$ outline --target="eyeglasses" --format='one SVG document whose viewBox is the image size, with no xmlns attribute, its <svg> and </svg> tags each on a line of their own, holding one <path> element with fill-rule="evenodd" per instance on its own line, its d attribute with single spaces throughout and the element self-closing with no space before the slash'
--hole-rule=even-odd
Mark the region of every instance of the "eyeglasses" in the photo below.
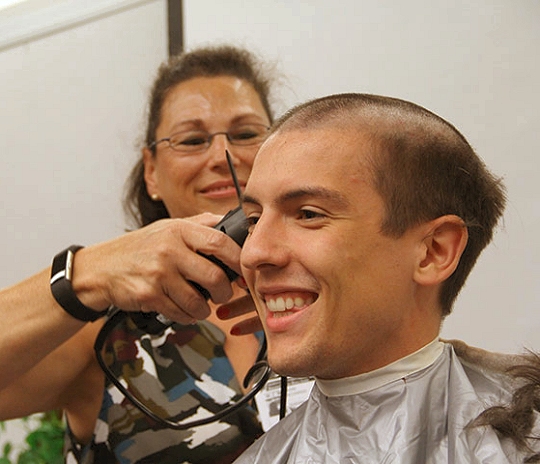
<svg viewBox="0 0 540 464">
<path fill-rule="evenodd" d="M 133 313 L 127 313 L 115 308 L 111 312 L 96 339 L 94 347 L 98 362 L 108 378 L 132 404 L 145 414 L 164 426 L 179 430 L 183 430 L 217 421 L 246 406 L 262 388 L 270 376 L 271 371 L 266 361 L 266 340 L 262 340 L 256 362 L 247 373 L 243 385 L 246 393 L 233 390 L 230 384 L 217 387 L 218 380 L 212 378 L 214 367 L 210 361 L 201 356 L 194 360 L 188 343 L 192 338 L 198 343 L 203 343 L 201 337 L 195 334 L 199 331 L 206 333 L 205 340 L 214 340 L 217 335 L 213 333 L 211 327 L 203 323 L 199 326 L 182 326 L 174 324 L 152 337 L 145 330 L 139 329 L 132 318 Z M 226 392 L 227 398 L 222 397 L 216 402 L 208 397 L 208 391 Z M 206 352 L 214 352 L 210 348 L 205 346 Z"/>
<path fill-rule="evenodd" d="M 164 142 L 168 142 L 170 148 L 178 153 L 189 154 L 199 153 L 208 149 L 211 145 L 213 140 L 216 135 L 225 135 L 229 143 L 236 146 L 248 146 L 261 145 L 268 135 L 270 128 L 263 124 L 253 123 L 235 126 L 226 131 L 212 133 L 202 130 L 189 130 L 178 132 L 168 137 L 160 139 L 150 144 L 148 148 L 153 149 L 158 144 Z"/>
</svg>

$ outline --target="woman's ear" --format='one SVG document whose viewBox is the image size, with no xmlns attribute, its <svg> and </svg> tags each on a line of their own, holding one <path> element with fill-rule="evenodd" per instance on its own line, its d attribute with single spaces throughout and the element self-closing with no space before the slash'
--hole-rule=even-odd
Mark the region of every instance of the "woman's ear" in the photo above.
<svg viewBox="0 0 540 464">
<path fill-rule="evenodd" d="M 156 162 L 156 158 L 152 151 L 146 147 L 142 149 L 144 169 L 144 178 L 148 195 L 154 200 L 159 200 L 160 196 L 158 186 L 156 170 L 155 164 Z"/>
<path fill-rule="evenodd" d="M 420 258 L 417 266 L 415 270 L 415 281 L 422 285 L 437 285 L 450 277 L 457 267 L 468 240 L 468 230 L 463 220 L 457 216 L 453 215 L 444 215 L 426 224 L 426 233 L 424 237 L 422 245 L 423 254 Z"/>
</svg>

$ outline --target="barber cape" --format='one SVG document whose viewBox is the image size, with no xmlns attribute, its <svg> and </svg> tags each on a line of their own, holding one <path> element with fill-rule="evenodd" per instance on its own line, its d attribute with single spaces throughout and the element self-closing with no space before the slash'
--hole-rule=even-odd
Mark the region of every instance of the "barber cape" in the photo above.
<svg viewBox="0 0 540 464">
<path fill-rule="evenodd" d="M 488 426 L 466 427 L 487 407 L 509 403 L 514 388 L 511 377 L 490 366 L 495 355 L 469 347 L 462 342 L 454 342 L 459 352 L 470 356 L 458 357 L 453 345 L 436 340 L 420 350 L 385 367 L 359 376 L 329 381 L 317 379 L 308 400 L 257 440 L 249 449 L 236 460 L 236 464 L 318 463 L 407 464 L 468 464 L 472 463 L 493 464 L 521 464 L 530 453 L 520 453 L 511 440 L 499 437 L 494 429 Z M 506 366 L 516 356 L 500 355 L 506 358 Z"/>
</svg>

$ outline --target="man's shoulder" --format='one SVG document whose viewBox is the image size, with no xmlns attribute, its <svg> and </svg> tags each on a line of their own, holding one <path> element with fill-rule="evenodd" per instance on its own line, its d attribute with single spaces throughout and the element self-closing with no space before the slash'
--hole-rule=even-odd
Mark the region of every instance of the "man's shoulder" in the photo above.
<svg viewBox="0 0 540 464">
<path fill-rule="evenodd" d="M 493 428 L 503 442 L 512 443 L 518 452 L 523 452 L 529 455 L 534 454 L 533 450 L 539 450 L 538 440 L 530 437 L 540 437 L 540 356 L 532 352 L 524 354 L 508 354 L 493 352 L 470 346 L 459 340 L 451 340 L 446 342 L 451 344 L 468 379 L 478 397 L 485 406 L 482 412 L 469 424 L 469 428 L 484 427 Z"/>
</svg>

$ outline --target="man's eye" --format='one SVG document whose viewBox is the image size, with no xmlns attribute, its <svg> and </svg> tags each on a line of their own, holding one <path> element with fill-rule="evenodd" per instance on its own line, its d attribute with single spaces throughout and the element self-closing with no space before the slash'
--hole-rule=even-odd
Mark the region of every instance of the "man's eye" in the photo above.
<svg viewBox="0 0 540 464">
<path fill-rule="evenodd" d="M 257 223 L 259 219 L 259 217 L 257 216 L 251 216 L 246 218 L 247 228 L 248 226 L 248 232 L 252 232 L 253 228 Z"/>
<path fill-rule="evenodd" d="M 301 219 L 305 219 L 307 220 L 320 218 L 324 217 L 324 215 L 318 212 L 312 210 L 304 209 L 300 211 L 300 215 Z"/>
</svg>

